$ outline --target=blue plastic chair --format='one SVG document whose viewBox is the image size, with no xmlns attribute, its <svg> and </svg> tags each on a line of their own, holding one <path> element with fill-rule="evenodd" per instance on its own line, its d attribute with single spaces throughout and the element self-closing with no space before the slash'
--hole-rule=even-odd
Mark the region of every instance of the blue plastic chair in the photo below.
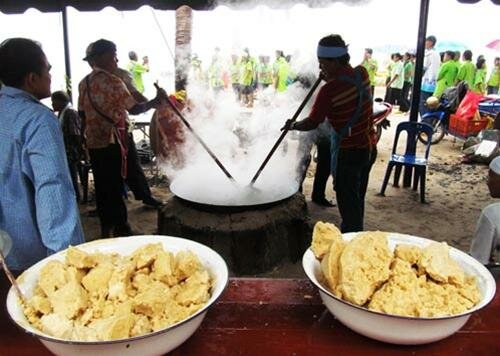
<svg viewBox="0 0 500 356">
<path fill-rule="evenodd" d="M 429 124 L 420 122 L 401 122 L 397 127 L 392 152 L 386 171 L 383 183 L 381 188 L 380 195 L 384 196 L 387 185 L 393 168 L 396 167 L 393 186 L 398 187 L 402 168 L 405 167 L 412 167 L 414 171 L 413 190 L 417 190 L 418 184 L 420 181 L 420 197 L 421 203 L 425 203 L 425 192 L 426 170 L 431 144 L 431 140 L 433 133 L 433 128 Z M 399 137 L 402 131 L 407 131 L 408 139 L 413 138 L 413 147 L 407 147 L 405 154 L 396 154 Z M 427 142 L 424 156 L 418 156 L 408 152 L 416 152 L 416 146 L 419 141 L 418 137 L 422 134 L 427 136 Z"/>
</svg>

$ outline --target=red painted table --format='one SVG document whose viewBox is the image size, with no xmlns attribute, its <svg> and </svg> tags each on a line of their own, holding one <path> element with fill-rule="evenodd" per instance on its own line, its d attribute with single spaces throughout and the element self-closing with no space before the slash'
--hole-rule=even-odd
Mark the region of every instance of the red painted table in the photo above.
<svg viewBox="0 0 500 356">
<path fill-rule="evenodd" d="M 274 279 L 255 279 L 237 278 L 231 280 L 223 296 L 209 311 L 201 327 L 188 341 L 172 352 L 173 356 L 188 355 L 272 355 L 390 355 L 401 354 L 424 355 L 500 355 L 500 293 L 498 289 L 494 300 L 483 310 L 471 316 L 467 324 L 456 334 L 446 339 L 432 344 L 420 346 L 399 346 L 381 343 L 361 336 L 345 327 L 333 318 L 323 305 L 315 288 L 306 280 Z M 25 334 L 10 321 L 3 306 L 1 310 L 0 323 L 0 355 L 48 355 L 49 353 L 37 339 Z M 1 293 L 5 301 L 5 283 L 2 283 Z"/>
</svg>

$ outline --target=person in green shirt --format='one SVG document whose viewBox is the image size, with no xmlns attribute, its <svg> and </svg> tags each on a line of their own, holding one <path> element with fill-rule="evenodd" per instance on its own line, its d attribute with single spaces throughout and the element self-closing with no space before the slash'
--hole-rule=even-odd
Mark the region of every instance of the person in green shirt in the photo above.
<svg viewBox="0 0 500 356">
<path fill-rule="evenodd" d="M 437 79 L 437 84 L 433 96 L 439 99 L 446 88 L 454 85 L 458 73 L 456 65 L 454 61 L 454 57 L 455 53 L 452 51 L 446 51 L 444 55 L 443 62 L 440 67 Z"/>
<path fill-rule="evenodd" d="M 386 83 L 386 92 L 384 97 L 384 101 L 388 103 L 391 99 L 391 87 L 388 85 L 391 81 L 391 75 L 394 64 L 395 58 L 395 53 L 391 54 L 389 63 L 388 63 L 386 68 L 387 72 L 386 80 L 385 85 Z"/>
<path fill-rule="evenodd" d="M 243 55 L 241 59 L 240 76 L 239 82 L 240 86 L 242 102 L 249 108 L 253 107 L 254 79 L 256 74 L 255 71 L 255 64 L 247 50 L 245 50 Z"/>
<path fill-rule="evenodd" d="M 234 93 L 237 97 L 238 101 L 241 100 L 240 93 L 239 81 L 240 75 L 240 67 L 241 67 L 238 56 L 236 54 L 232 54 L 231 56 L 230 75 L 231 83 L 233 90 Z"/>
<path fill-rule="evenodd" d="M 500 82 L 500 57 L 496 57 L 494 60 L 494 66 L 489 79 L 487 83 L 487 93 L 488 95 L 493 94 L 498 94 L 499 90 Z"/>
<path fill-rule="evenodd" d="M 211 63 L 208 69 L 208 73 L 209 87 L 216 92 L 222 91 L 224 84 L 222 77 L 222 65 L 219 54 L 221 50 L 216 46 L 212 59 Z"/>
<path fill-rule="evenodd" d="M 477 58 L 476 69 L 472 90 L 477 93 L 482 94 L 486 93 L 486 76 L 487 72 L 486 65 L 484 57 L 481 55 Z"/>
<path fill-rule="evenodd" d="M 130 61 L 128 65 L 127 70 L 131 73 L 134 84 L 137 89 L 141 94 L 144 93 L 144 87 L 142 75 L 147 72 L 149 72 L 149 61 L 147 56 L 143 56 L 143 62 L 141 65 L 138 61 L 138 57 L 135 51 L 129 51 L 129 57 Z"/>
<path fill-rule="evenodd" d="M 364 58 L 361 64 L 367 70 L 369 77 L 371 89 L 372 97 L 374 96 L 374 93 L 376 81 L 376 73 L 378 68 L 378 64 L 376 60 L 372 58 L 373 49 L 369 48 L 365 48 L 364 57 Z"/>
<path fill-rule="evenodd" d="M 461 81 L 466 81 L 470 89 L 473 87 L 476 68 L 472 62 L 472 53 L 469 49 L 463 52 L 463 59 L 464 61 L 461 66 L 459 70 L 458 74 L 456 78 L 456 84 Z"/>
<path fill-rule="evenodd" d="M 404 67 L 404 82 L 401 97 L 400 111 L 405 113 L 409 111 L 410 107 L 410 92 L 412 87 L 414 72 L 414 65 L 412 59 L 412 53 L 406 52 L 403 57 Z"/>
<path fill-rule="evenodd" d="M 260 89 L 265 89 L 270 86 L 273 82 L 273 71 L 272 67 L 269 62 L 269 56 L 260 56 L 260 61 L 258 69 L 258 82 Z"/>
<path fill-rule="evenodd" d="M 276 52 L 276 60 L 273 66 L 274 72 L 274 79 L 275 87 L 278 92 L 282 92 L 286 91 L 287 87 L 287 82 L 289 75 L 289 65 L 282 51 L 278 50 Z"/>
</svg>

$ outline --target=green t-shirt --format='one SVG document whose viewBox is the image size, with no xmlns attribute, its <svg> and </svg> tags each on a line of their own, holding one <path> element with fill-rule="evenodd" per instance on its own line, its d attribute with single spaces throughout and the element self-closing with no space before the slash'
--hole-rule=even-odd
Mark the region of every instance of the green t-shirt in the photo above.
<svg viewBox="0 0 500 356">
<path fill-rule="evenodd" d="M 500 68 L 499 66 L 495 66 L 492 71 L 489 79 L 487 85 L 493 87 L 499 87 L 500 83 Z"/>
<path fill-rule="evenodd" d="M 407 82 L 412 83 L 414 74 L 414 65 L 412 61 L 407 61 L 404 65 L 404 81 Z"/>
<path fill-rule="evenodd" d="M 477 70 L 476 71 L 474 79 L 474 85 L 472 89 L 473 91 L 477 93 L 484 94 L 486 91 L 486 72 L 487 74 L 486 68 L 482 68 Z"/>
<path fill-rule="evenodd" d="M 134 84 L 137 89 L 140 93 L 144 93 L 144 86 L 142 76 L 142 74 L 149 71 L 149 68 L 135 61 L 131 61 L 128 65 L 128 71 L 131 73 Z"/>
<path fill-rule="evenodd" d="M 370 85 L 374 86 L 375 84 L 376 78 L 375 80 L 377 70 L 378 68 L 378 64 L 376 60 L 371 58 L 372 59 L 365 60 L 360 64 L 367 70 L 369 77 L 370 81 Z"/>
<path fill-rule="evenodd" d="M 402 61 L 398 60 L 397 62 L 394 62 L 392 67 L 391 74 L 391 79 L 396 78 L 389 87 L 397 89 L 402 89 L 404 84 L 404 66 Z"/>
<path fill-rule="evenodd" d="M 457 68 L 455 62 L 451 60 L 447 60 L 449 61 L 442 63 L 438 75 L 436 89 L 432 95 L 438 98 L 442 95 L 443 91 L 447 88 L 454 85 L 457 75 Z"/>
<path fill-rule="evenodd" d="M 258 81 L 259 83 L 269 85 L 267 84 L 272 84 L 272 77 L 273 73 L 272 66 L 268 64 L 261 63 L 259 66 L 258 75 Z"/>
<path fill-rule="evenodd" d="M 459 81 L 465 80 L 470 88 L 472 88 L 474 84 L 474 81 L 476 69 L 474 64 L 470 61 L 466 60 L 461 66 L 458 73 L 456 80 Z"/>
<path fill-rule="evenodd" d="M 241 67 L 240 78 L 239 83 L 244 86 L 248 86 L 252 85 L 255 73 L 255 69 L 254 64 L 249 58 L 248 60 L 246 60 L 241 63 Z"/>
<path fill-rule="evenodd" d="M 276 84 L 276 89 L 278 92 L 282 92 L 286 91 L 287 87 L 287 82 L 289 75 L 290 68 L 288 63 L 284 57 L 280 57 L 280 58 L 277 62 Z"/>
</svg>

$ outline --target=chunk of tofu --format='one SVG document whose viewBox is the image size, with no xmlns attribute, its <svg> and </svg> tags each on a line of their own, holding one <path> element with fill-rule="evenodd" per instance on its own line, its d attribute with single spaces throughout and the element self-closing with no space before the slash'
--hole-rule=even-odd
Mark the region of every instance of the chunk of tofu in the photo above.
<svg viewBox="0 0 500 356">
<path fill-rule="evenodd" d="M 73 321 L 70 320 L 59 314 L 52 313 L 41 317 L 42 331 L 49 335 L 53 336 L 57 338 L 70 340 L 73 332 Z"/>
<path fill-rule="evenodd" d="M 339 260 L 342 253 L 345 245 L 341 237 L 339 238 L 334 238 L 329 250 L 324 257 L 321 262 L 321 269 L 328 285 L 329 289 L 335 294 L 340 297 L 338 291 L 336 290 L 339 282 L 340 273 L 339 266 Z"/>
<path fill-rule="evenodd" d="M 81 282 L 85 289 L 90 293 L 94 294 L 107 295 L 108 293 L 108 285 L 114 270 L 111 265 L 101 264 L 96 267 L 92 269 L 82 278 Z"/>
<path fill-rule="evenodd" d="M 42 267 L 39 278 L 38 285 L 43 291 L 45 295 L 50 297 L 56 290 L 63 287 L 67 283 L 66 272 L 64 265 L 60 261 L 56 261 L 52 260 L 54 261 L 49 261 L 46 265 Z"/>
<path fill-rule="evenodd" d="M 335 241 L 342 241 L 342 235 L 339 229 L 333 224 L 319 221 L 315 225 L 313 231 L 312 239 L 311 248 L 316 258 L 321 260 L 328 252 L 332 243 Z"/>
<path fill-rule="evenodd" d="M 378 231 L 376 232 L 367 232 L 359 233 L 351 242 L 347 244 L 342 253 L 340 258 L 339 265 L 340 276 L 339 281 L 339 289 L 344 299 L 356 305 L 364 305 L 370 298 L 376 289 L 389 279 L 390 273 L 390 266 L 393 256 L 390 250 L 389 251 L 386 233 Z"/>
<path fill-rule="evenodd" d="M 462 286 L 465 282 L 465 274 L 456 261 L 451 258 L 449 254 L 449 246 L 444 242 L 439 243 L 435 242 L 430 244 L 424 249 L 418 265 L 432 278 L 437 282 L 451 283 Z"/>
<path fill-rule="evenodd" d="M 202 271 L 204 272 L 197 271 L 184 282 L 180 284 L 179 290 L 175 296 L 175 301 L 180 305 L 184 306 L 188 306 L 192 304 L 199 304 L 206 303 L 210 297 L 210 277 L 207 271 Z"/>
<path fill-rule="evenodd" d="M 172 298 L 169 287 L 163 283 L 158 281 L 153 281 L 150 286 L 150 288 L 144 291 L 137 294 L 134 299 L 134 312 L 137 313 L 146 315 L 150 317 L 161 314 L 168 300 Z"/>
<path fill-rule="evenodd" d="M 81 285 L 74 282 L 70 282 L 60 289 L 55 292 L 54 293 L 51 298 L 51 302 L 54 313 L 63 316 L 68 319 L 72 319 L 76 317 L 88 307 L 88 296 L 86 291 Z"/>
<path fill-rule="evenodd" d="M 414 265 L 418 263 L 422 255 L 423 250 L 419 247 L 414 245 L 403 244 L 399 244 L 395 247 L 394 254 L 395 258 L 398 258 L 408 262 L 412 265 Z"/>
<path fill-rule="evenodd" d="M 192 275 L 202 267 L 201 263 L 198 258 L 193 252 L 189 251 L 181 251 L 176 254 L 176 264 L 175 275 L 179 281 L 185 280 L 187 278 Z"/>
<path fill-rule="evenodd" d="M 152 269 L 153 270 L 152 277 L 155 279 L 163 282 L 170 286 L 174 286 L 177 282 L 177 278 L 175 274 L 176 264 L 176 260 L 174 256 L 171 252 L 160 251 L 157 255 L 157 257 L 153 264 Z"/>
<path fill-rule="evenodd" d="M 135 251 L 132 255 L 132 260 L 135 264 L 136 269 L 140 269 L 145 267 L 149 267 L 153 263 L 156 258 L 158 253 L 164 249 L 161 243 L 157 243 L 155 244 L 149 244 L 142 247 Z"/>
<path fill-rule="evenodd" d="M 66 265 L 73 266 L 80 269 L 86 269 L 94 267 L 97 264 L 93 257 L 89 254 L 77 248 L 70 246 L 66 253 Z"/>
<path fill-rule="evenodd" d="M 36 312 L 43 314 L 50 314 L 52 311 L 52 307 L 50 302 L 49 299 L 41 296 L 35 295 L 29 301 L 29 303 L 33 308 Z"/>
<path fill-rule="evenodd" d="M 96 320 L 90 323 L 88 327 L 94 330 L 97 336 L 101 340 L 112 340 L 128 338 L 130 335 L 130 331 L 134 324 L 134 318 L 132 314 L 115 316 L 107 318 Z"/>
</svg>

